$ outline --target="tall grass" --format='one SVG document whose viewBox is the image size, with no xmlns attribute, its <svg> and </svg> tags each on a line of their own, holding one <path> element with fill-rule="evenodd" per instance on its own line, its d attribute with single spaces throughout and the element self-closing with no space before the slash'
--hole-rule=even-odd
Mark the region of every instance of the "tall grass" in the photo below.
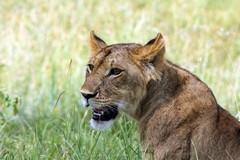
<svg viewBox="0 0 240 160">
<path fill-rule="evenodd" d="M 205 0 L 194 0 L 190 1 L 176 0 L 168 1 L 146 0 L 134 1 L 112 0 L 100 1 L 94 0 L 90 1 L 44 0 L 35 1 L 29 0 L 2 0 L 0 4 L 0 90 L 3 96 L 8 96 L 11 103 L 17 97 L 17 114 L 14 114 L 14 107 L 6 107 L 6 99 L 0 99 L 0 113 L 4 116 L 4 120 L 0 118 L 0 159 L 114 159 L 141 159 L 142 154 L 134 121 L 124 116 L 120 116 L 113 127 L 103 132 L 93 131 L 90 127 L 89 122 L 91 110 L 81 107 L 79 90 L 83 81 L 85 66 L 89 52 L 87 39 L 90 31 L 93 30 L 109 44 L 120 42 L 130 42 L 145 43 L 159 32 L 163 34 L 167 43 L 167 50 L 166 57 L 194 73 L 210 86 L 221 105 L 236 116 L 240 109 L 240 33 L 240 19 L 237 13 L 240 2 L 236 0 L 219 0 L 215 1 Z"/>
</svg>

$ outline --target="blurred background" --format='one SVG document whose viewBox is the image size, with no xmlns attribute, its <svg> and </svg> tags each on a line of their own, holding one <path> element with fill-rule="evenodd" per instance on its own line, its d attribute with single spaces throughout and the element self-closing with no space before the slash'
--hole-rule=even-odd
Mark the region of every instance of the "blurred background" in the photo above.
<svg viewBox="0 0 240 160">
<path fill-rule="evenodd" d="M 7 159 L 125 159 L 142 159 L 141 149 L 139 145 L 136 124 L 131 118 L 121 115 L 112 127 L 104 132 L 93 131 L 90 127 L 89 122 L 91 110 L 81 107 L 81 97 L 79 93 L 81 85 L 84 79 L 85 69 L 89 51 L 88 46 L 88 33 L 92 30 L 108 44 L 124 42 L 146 43 L 160 31 L 166 39 L 166 58 L 192 72 L 209 85 L 221 106 L 236 117 L 240 111 L 240 37 L 239 0 L 171 0 L 167 1 L 159 0 L 135 0 L 131 1 L 115 0 L 97 1 L 71 0 L 0 0 L 0 159 Z"/>
</svg>

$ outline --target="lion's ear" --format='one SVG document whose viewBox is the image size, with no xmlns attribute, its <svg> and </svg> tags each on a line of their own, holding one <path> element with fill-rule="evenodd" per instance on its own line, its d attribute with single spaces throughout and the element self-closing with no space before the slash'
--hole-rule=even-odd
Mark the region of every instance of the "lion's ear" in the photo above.
<svg viewBox="0 0 240 160">
<path fill-rule="evenodd" d="M 90 43 L 90 47 L 92 56 L 94 56 L 98 54 L 100 50 L 101 51 L 104 47 L 108 46 L 107 45 L 102 39 L 95 35 L 94 31 L 91 31 L 90 34 L 90 39 L 89 37 Z"/>
<path fill-rule="evenodd" d="M 156 37 L 148 42 L 148 43 L 140 48 L 139 47 L 138 53 L 138 57 L 139 57 L 141 61 L 151 63 L 157 68 L 160 68 L 162 66 L 163 62 L 164 55 L 165 51 L 165 43 L 163 37 L 159 32 Z"/>
</svg>

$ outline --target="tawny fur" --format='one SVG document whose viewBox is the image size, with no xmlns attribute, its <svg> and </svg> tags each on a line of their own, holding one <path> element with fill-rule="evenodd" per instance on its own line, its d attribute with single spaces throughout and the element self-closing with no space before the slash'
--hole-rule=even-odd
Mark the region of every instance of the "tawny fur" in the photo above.
<svg viewBox="0 0 240 160">
<path fill-rule="evenodd" d="M 227 111 L 220 107 L 208 86 L 191 73 L 179 67 L 164 59 L 165 48 L 163 39 L 160 34 L 144 46 L 137 44 L 117 44 L 108 46 L 92 32 L 90 38 L 90 42 L 93 52 L 89 61 L 90 64 L 94 65 L 94 70 L 86 74 L 86 80 L 81 90 L 90 93 L 98 92 L 98 95 L 90 100 L 90 105 L 97 107 L 112 104 L 122 104 L 121 110 L 138 121 L 138 131 L 140 136 L 140 140 L 146 159 L 162 159 L 166 160 L 185 159 L 197 159 L 201 160 L 210 159 L 222 160 L 233 159 L 240 159 L 240 124 L 237 119 L 230 115 Z M 120 68 L 125 71 L 118 76 L 114 77 L 108 76 L 108 71 L 114 67 Z"/>
</svg>

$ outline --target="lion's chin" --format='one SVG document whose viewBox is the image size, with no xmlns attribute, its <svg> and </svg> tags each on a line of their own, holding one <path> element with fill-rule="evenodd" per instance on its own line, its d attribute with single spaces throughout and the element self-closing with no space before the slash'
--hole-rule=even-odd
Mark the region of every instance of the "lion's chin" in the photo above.
<svg viewBox="0 0 240 160">
<path fill-rule="evenodd" d="M 97 121 L 92 118 L 91 117 L 90 123 L 92 128 L 96 130 L 102 131 L 108 128 L 113 124 L 114 120 L 115 119 L 113 119 L 106 121 Z"/>
</svg>

